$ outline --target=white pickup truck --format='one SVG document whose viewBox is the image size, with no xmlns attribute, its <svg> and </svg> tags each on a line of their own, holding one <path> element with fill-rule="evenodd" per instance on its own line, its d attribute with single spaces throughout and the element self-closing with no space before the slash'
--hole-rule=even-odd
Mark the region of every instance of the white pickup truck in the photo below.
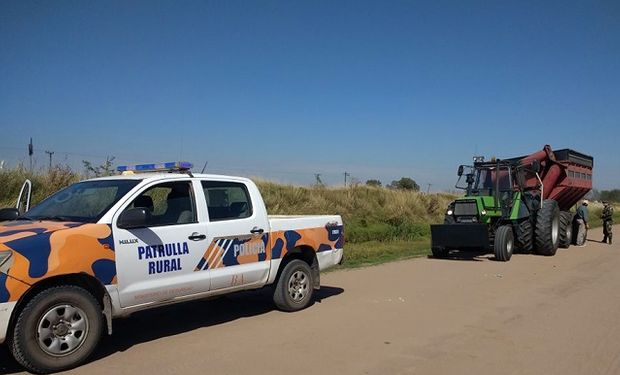
<svg viewBox="0 0 620 375">
<path fill-rule="evenodd" d="M 94 350 L 103 332 L 112 333 L 112 319 L 129 315 L 133 312 L 163 305 L 273 285 L 273 299 L 279 310 L 290 311 L 303 309 L 311 303 L 314 290 L 320 287 L 319 271 L 342 262 L 344 236 L 341 216 L 268 216 L 260 192 L 251 180 L 243 178 L 200 174 L 192 175 L 185 164 L 169 163 L 164 165 L 136 166 L 132 168 L 119 167 L 125 174 L 79 182 L 59 191 L 20 217 L 15 209 L 0 209 L 0 225 L 0 343 L 6 342 L 15 359 L 28 370 L 35 372 L 54 372 L 74 367 L 85 361 Z M 132 173 L 132 170 L 159 170 L 173 168 L 175 173 Z"/>
</svg>

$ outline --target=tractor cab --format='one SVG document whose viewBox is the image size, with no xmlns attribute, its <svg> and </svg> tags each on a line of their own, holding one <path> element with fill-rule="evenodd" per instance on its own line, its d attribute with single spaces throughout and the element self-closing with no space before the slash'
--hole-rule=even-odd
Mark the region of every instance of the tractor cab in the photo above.
<svg viewBox="0 0 620 375">
<path fill-rule="evenodd" d="M 466 196 L 490 196 L 494 195 L 496 191 L 499 192 L 514 191 L 513 180 L 513 173 L 512 166 L 507 163 L 501 163 L 489 162 L 487 163 L 477 163 L 473 166 L 460 166 L 458 171 L 459 179 L 455 187 L 461 189 L 466 190 Z"/>
<path fill-rule="evenodd" d="M 466 191 L 465 196 L 454 202 L 453 213 L 457 211 L 461 213 L 466 205 L 472 207 L 463 215 L 455 215 L 456 222 L 483 221 L 486 215 L 487 219 L 510 215 L 510 210 L 513 205 L 514 195 L 518 188 L 515 184 L 515 165 L 507 161 L 494 161 L 486 162 L 475 157 L 473 166 L 461 165 L 457 173 L 459 178 L 455 187 Z M 474 207 L 476 207 L 476 215 L 474 215 Z M 457 216 L 466 216 L 460 218 Z"/>
</svg>

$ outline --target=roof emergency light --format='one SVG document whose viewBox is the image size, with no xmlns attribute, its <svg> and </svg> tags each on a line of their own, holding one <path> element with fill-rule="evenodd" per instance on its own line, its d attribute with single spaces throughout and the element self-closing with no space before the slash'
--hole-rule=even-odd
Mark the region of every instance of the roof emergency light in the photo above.
<svg viewBox="0 0 620 375">
<path fill-rule="evenodd" d="M 178 161 L 176 162 L 156 163 L 146 164 L 142 164 L 119 166 L 117 167 L 117 171 L 123 173 L 127 172 L 131 173 L 132 172 L 136 173 L 143 172 L 161 172 L 184 171 L 188 171 L 193 167 L 193 163 L 182 161 Z"/>
</svg>

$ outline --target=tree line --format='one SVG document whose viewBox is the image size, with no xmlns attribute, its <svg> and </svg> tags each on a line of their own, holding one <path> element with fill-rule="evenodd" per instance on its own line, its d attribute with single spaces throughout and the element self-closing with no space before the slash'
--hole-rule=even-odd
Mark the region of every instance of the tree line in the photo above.
<svg viewBox="0 0 620 375">
<path fill-rule="evenodd" d="M 386 185 L 387 188 L 404 190 L 419 191 L 420 187 L 416 182 L 416 181 L 411 178 L 407 177 L 403 177 L 398 180 L 393 180 L 390 184 Z M 371 179 L 366 181 L 366 186 L 378 187 L 382 187 L 382 181 L 375 179 Z"/>
</svg>

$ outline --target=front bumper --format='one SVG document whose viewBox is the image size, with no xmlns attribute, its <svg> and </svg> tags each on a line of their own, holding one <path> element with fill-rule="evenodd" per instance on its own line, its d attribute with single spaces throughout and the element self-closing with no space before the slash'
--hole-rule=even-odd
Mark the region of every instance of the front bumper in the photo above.
<svg viewBox="0 0 620 375">
<path fill-rule="evenodd" d="M 457 223 L 455 224 L 445 224 L 431 225 L 432 246 L 435 248 L 456 249 L 489 249 L 490 245 L 488 229 L 486 224 L 478 223 Z"/>
<path fill-rule="evenodd" d="M 6 337 L 10 319 L 17 302 L 8 302 L 6 303 L 0 303 L 0 344 L 4 343 Z"/>
</svg>

